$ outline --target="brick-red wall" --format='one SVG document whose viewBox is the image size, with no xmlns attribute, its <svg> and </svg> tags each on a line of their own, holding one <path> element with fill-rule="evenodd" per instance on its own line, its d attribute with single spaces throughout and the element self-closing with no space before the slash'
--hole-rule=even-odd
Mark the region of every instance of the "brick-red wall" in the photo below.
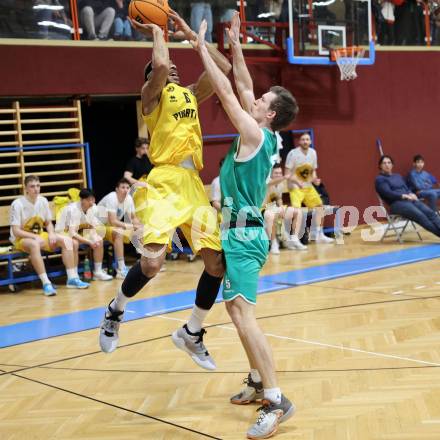
<svg viewBox="0 0 440 440">
<path fill-rule="evenodd" d="M 406 172 L 415 153 L 423 154 L 431 171 L 440 176 L 439 126 L 440 122 L 440 52 L 397 51 L 377 53 L 377 63 L 372 67 L 358 67 L 359 78 L 350 83 L 340 82 L 336 67 L 275 65 L 262 63 L 251 67 L 257 95 L 277 81 L 292 91 L 299 101 L 300 114 L 294 128 L 314 127 L 319 164 L 319 173 L 324 180 L 335 203 L 357 206 L 362 209 L 376 202 L 373 186 L 378 155 L 375 145 L 376 138 L 381 138 L 386 152 L 395 157 L 397 171 Z M 59 46 L 0 46 L 0 96 L 101 95 L 132 95 L 138 93 L 142 83 L 142 70 L 151 53 L 151 48 L 109 48 Z M 230 133 L 234 131 L 215 97 L 202 105 L 200 110 L 203 134 Z M 201 72 L 201 65 L 194 50 L 183 49 L 171 49 L 171 57 L 178 66 L 184 83 L 192 83 Z M 208 182 L 215 176 L 219 160 L 227 149 L 227 145 L 216 143 L 205 147 L 205 168 L 201 176 Z"/>
</svg>

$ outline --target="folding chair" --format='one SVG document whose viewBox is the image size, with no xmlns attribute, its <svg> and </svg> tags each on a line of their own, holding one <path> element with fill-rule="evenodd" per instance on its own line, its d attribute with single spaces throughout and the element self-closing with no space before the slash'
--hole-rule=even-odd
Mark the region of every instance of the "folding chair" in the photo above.
<svg viewBox="0 0 440 440">
<path fill-rule="evenodd" d="M 392 232 L 394 232 L 399 243 L 403 244 L 402 236 L 406 231 L 408 225 L 411 225 L 413 229 L 417 234 L 419 239 L 423 242 L 423 240 L 414 222 L 410 220 L 399 215 L 391 214 L 388 211 L 382 199 L 377 195 L 379 202 L 380 206 L 383 208 L 386 215 L 387 224 L 384 232 L 380 241 L 382 242 L 387 235 L 392 235 Z M 388 233 L 391 232 L 391 234 Z"/>
</svg>

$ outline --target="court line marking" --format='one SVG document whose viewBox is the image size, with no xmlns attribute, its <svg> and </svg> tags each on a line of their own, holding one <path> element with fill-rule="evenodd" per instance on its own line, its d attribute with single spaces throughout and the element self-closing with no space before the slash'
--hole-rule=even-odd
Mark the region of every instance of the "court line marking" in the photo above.
<svg viewBox="0 0 440 440">
<path fill-rule="evenodd" d="M 436 295 L 437 296 L 406 298 L 404 299 L 365 303 L 352 304 L 327 308 L 305 310 L 296 312 L 291 312 L 282 314 L 257 317 L 257 320 L 264 319 L 270 319 L 285 316 L 294 315 L 339 309 L 343 308 L 354 307 L 378 304 L 389 304 L 399 302 L 415 301 L 429 299 L 438 299 L 440 296 Z M 29 370 L 36 368 L 43 368 L 47 366 L 55 364 L 98 354 L 103 354 L 100 350 L 54 360 L 2 373 L 0 373 L 0 376 L 16 373 Z M 155 341 L 162 340 L 171 336 L 170 334 L 166 334 L 157 337 L 129 343 L 119 346 L 120 349 Z M 205 325 L 205 328 L 214 328 L 223 325 L 231 324 L 231 322 L 224 323 Z M 136 318 L 136 320 L 143 319 L 143 318 Z M 177 319 L 175 318 L 168 317 L 171 319 Z"/>
<path fill-rule="evenodd" d="M 437 243 L 403 250 L 380 253 L 354 259 L 344 260 L 328 264 L 293 270 L 260 277 L 258 294 L 262 294 L 281 290 L 280 285 L 286 289 L 295 286 L 300 286 L 364 273 L 379 270 L 440 258 L 440 247 Z M 84 310 L 2 326 L 0 326 L 0 349 L 8 347 L 64 335 L 99 327 L 105 307 Z M 159 296 L 131 301 L 132 306 L 136 308 L 136 313 L 130 313 L 130 317 L 126 321 L 138 319 L 147 311 L 153 310 L 155 314 L 173 312 L 193 306 L 195 290 L 190 290 Z M 217 302 L 223 301 L 219 296 Z"/>
<path fill-rule="evenodd" d="M 388 354 L 379 352 L 370 351 L 348 347 L 347 347 L 342 344 L 338 345 L 325 343 L 317 341 L 289 337 L 287 336 L 278 335 L 271 333 L 264 333 L 264 335 L 270 337 L 283 340 L 287 340 L 297 342 L 324 347 L 337 349 L 346 351 L 350 351 L 360 353 L 381 357 L 413 362 L 425 365 L 440 367 L 440 363 L 431 362 L 408 357 L 401 356 Z M 155 316 L 155 318 L 158 318 L 176 321 L 185 322 L 186 324 L 187 320 L 182 319 L 163 316 Z M 212 326 L 223 329 L 230 330 L 237 332 L 237 330 L 233 327 L 222 325 L 215 326 L 213 323 Z"/>
<path fill-rule="evenodd" d="M 166 420 L 153 416 L 133 410 L 108 402 L 67 389 L 48 383 L 43 382 L 36 379 L 31 378 L 17 374 L 13 373 L 11 375 L 15 377 L 45 386 L 60 391 L 85 399 L 121 410 L 144 417 L 160 423 L 168 425 L 178 429 L 188 431 L 211 439 L 218 440 L 222 440 L 221 438 L 210 435 Z"/>
</svg>

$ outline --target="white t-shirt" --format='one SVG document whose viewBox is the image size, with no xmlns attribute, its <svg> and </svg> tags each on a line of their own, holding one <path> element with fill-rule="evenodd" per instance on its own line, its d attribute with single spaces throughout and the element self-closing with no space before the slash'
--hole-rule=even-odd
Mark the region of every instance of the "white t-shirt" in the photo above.
<svg viewBox="0 0 440 440">
<path fill-rule="evenodd" d="M 312 186 L 313 171 L 318 168 L 317 157 L 316 151 L 312 148 L 308 148 L 307 154 L 304 154 L 302 149 L 298 147 L 291 150 L 288 154 L 286 160 L 285 167 L 291 170 L 300 181 L 304 183 L 304 187 L 308 187 Z M 298 186 L 290 182 L 289 190 Z"/>
<path fill-rule="evenodd" d="M 271 206 L 277 206 L 276 203 L 277 199 L 278 199 L 282 198 L 282 194 L 286 191 L 286 186 L 285 181 L 283 181 L 279 183 L 274 185 L 267 185 L 267 191 L 265 199 L 263 203 L 263 208 L 264 206 L 266 210 L 267 209 Z"/>
<path fill-rule="evenodd" d="M 212 180 L 210 191 L 211 189 L 211 194 L 210 201 L 216 201 L 220 202 L 221 200 L 221 194 L 220 181 L 220 177 L 218 176 Z"/>
<path fill-rule="evenodd" d="M 57 221 L 55 229 L 59 232 L 66 231 L 71 227 L 75 227 L 78 231 L 85 229 L 95 228 L 102 224 L 99 219 L 99 211 L 96 204 L 89 208 L 86 213 L 82 210 L 80 201 L 71 203 L 62 210 L 59 218 Z"/>
<path fill-rule="evenodd" d="M 45 197 L 39 195 L 34 204 L 24 196 L 17 199 L 12 203 L 10 213 L 10 242 L 15 243 L 16 239 L 12 230 L 12 226 L 18 226 L 28 232 L 32 232 L 37 234 L 43 231 L 45 226 L 45 223 L 52 220 L 52 215 L 48 201 Z"/>
<path fill-rule="evenodd" d="M 116 214 L 117 219 L 120 221 L 124 221 L 127 223 L 131 223 L 131 215 L 135 213 L 135 207 L 134 202 L 132 196 L 128 194 L 123 202 L 119 202 L 115 190 L 105 196 L 98 204 L 98 207 L 104 207 L 107 212 L 111 212 Z M 107 215 L 102 219 L 103 223 L 108 224 L 108 215 Z"/>
</svg>

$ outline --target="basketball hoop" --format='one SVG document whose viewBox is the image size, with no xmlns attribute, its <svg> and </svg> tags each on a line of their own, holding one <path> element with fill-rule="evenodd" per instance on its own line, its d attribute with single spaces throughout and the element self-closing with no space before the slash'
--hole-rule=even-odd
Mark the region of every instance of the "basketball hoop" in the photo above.
<svg viewBox="0 0 440 440">
<path fill-rule="evenodd" d="M 345 80 L 348 81 L 356 79 L 357 76 L 356 71 L 356 67 L 360 59 L 364 57 L 365 49 L 357 46 L 352 46 L 350 47 L 345 47 L 337 49 L 332 49 L 330 52 L 330 56 L 332 61 L 336 61 L 341 73 L 341 80 Z"/>
</svg>

